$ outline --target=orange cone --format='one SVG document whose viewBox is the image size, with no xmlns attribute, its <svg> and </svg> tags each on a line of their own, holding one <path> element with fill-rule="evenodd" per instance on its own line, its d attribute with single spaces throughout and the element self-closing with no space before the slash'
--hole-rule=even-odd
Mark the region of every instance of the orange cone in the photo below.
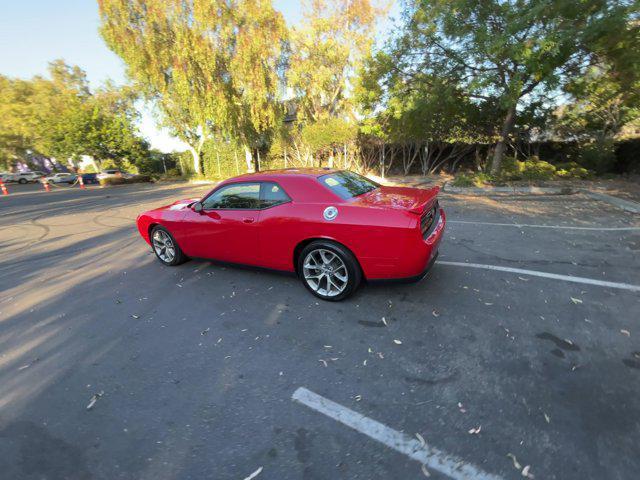
<svg viewBox="0 0 640 480">
<path fill-rule="evenodd" d="M 3 195 L 9 195 L 9 193 L 3 181 L 1 179 L 0 181 L 0 187 L 2 191 Z"/>
<path fill-rule="evenodd" d="M 41 180 L 41 181 L 44 187 L 45 191 L 49 192 L 51 191 L 50 188 L 49 183 L 44 179 Z"/>
<path fill-rule="evenodd" d="M 85 189 L 85 187 L 82 176 L 81 174 L 77 176 L 79 183 L 81 189 Z"/>
</svg>

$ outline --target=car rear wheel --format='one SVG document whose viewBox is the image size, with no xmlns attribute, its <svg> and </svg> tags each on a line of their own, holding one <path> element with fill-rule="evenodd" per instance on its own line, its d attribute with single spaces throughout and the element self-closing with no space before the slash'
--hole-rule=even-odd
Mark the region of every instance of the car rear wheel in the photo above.
<svg viewBox="0 0 640 480">
<path fill-rule="evenodd" d="M 19 184 L 26 184 L 27 182 L 27 180 L 23 178 L 20 178 L 18 181 Z"/>
<path fill-rule="evenodd" d="M 154 252 L 162 264 L 169 266 L 175 266 L 185 262 L 187 258 L 184 254 L 171 234 L 163 226 L 155 226 L 151 233 L 151 241 Z"/>
<path fill-rule="evenodd" d="M 308 290 L 316 296 L 324 300 L 333 301 L 339 301 L 349 296 L 357 289 L 362 277 L 359 265 L 352 253 L 342 246 L 336 243 L 325 241 L 314 241 L 303 249 L 298 258 L 298 271 L 301 279 Z"/>
</svg>

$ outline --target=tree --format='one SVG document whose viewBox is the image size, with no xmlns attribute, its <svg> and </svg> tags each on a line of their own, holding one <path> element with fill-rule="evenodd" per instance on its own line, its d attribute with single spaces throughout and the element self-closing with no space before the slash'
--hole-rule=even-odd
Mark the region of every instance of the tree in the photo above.
<svg viewBox="0 0 640 480">
<path fill-rule="evenodd" d="M 499 172 L 506 144 L 516 124 L 519 108 L 525 107 L 540 94 L 557 89 L 586 68 L 591 63 L 598 52 L 605 54 L 615 51 L 611 38 L 623 39 L 637 48 L 637 42 L 630 41 L 638 27 L 631 20 L 634 10 L 634 1 L 606 0 L 586 0 L 579 2 L 568 0 L 492 0 L 480 2 L 473 0 L 414 0 L 406 3 L 404 31 L 388 46 L 388 55 L 395 60 L 393 69 L 409 89 L 426 75 L 441 79 L 446 84 L 453 85 L 469 100 L 498 111 L 500 120 L 494 133 L 496 139 L 491 173 Z"/>
<path fill-rule="evenodd" d="M 126 158 L 134 162 L 147 155 L 148 145 L 139 135 L 135 123 L 138 114 L 134 106 L 135 96 L 131 90 L 108 84 L 96 92 L 91 92 L 84 71 L 76 66 L 70 66 L 57 59 L 49 65 L 49 78 L 37 76 L 30 80 L 15 80 L 0 76 L 0 148 L 6 165 L 31 153 L 67 160 L 82 155 L 88 155 L 99 161 L 108 159 L 119 162 Z"/>
<path fill-rule="evenodd" d="M 288 86 L 293 90 L 298 106 L 299 120 L 310 123 L 333 117 L 344 116 L 355 119 L 354 105 L 350 98 L 349 91 L 363 58 L 369 54 L 373 40 L 373 31 L 376 21 L 382 10 L 376 7 L 368 0 L 310 0 L 305 5 L 304 22 L 300 27 L 294 28 L 291 34 L 291 51 L 287 76 Z"/>
<path fill-rule="evenodd" d="M 158 106 L 164 123 L 188 145 L 193 157 L 195 173 L 202 173 L 202 148 L 207 138 L 213 134 L 241 136 L 247 144 L 254 142 L 274 123 L 276 117 L 277 69 L 285 30 L 282 16 L 274 10 L 269 0 L 99 0 L 102 23 L 101 32 L 108 46 L 125 61 L 129 75 L 150 100 Z"/>
</svg>

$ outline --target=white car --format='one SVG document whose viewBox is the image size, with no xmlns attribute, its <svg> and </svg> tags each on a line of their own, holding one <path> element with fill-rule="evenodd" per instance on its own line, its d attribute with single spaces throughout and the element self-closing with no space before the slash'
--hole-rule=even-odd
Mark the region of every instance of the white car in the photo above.
<svg viewBox="0 0 640 480">
<path fill-rule="evenodd" d="M 98 180 L 102 179 L 118 177 L 129 178 L 133 177 L 134 175 L 124 172 L 118 169 L 108 169 L 99 173 L 96 177 Z"/>
<path fill-rule="evenodd" d="M 75 182 L 77 178 L 77 175 L 70 173 L 57 173 L 48 175 L 45 179 L 48 183 L 55 183 L 53 184 L 62 183 L 66 183 L 70 184 Z"/>
<path fill-rule="evenodd" d="M 46 174 L 40 171 L 28 171 L 26 172 L 22 172 L 14 174 L 14 181 L 15 181 L 21 184 L 36 182 Z"/>
<path fill-rule="evenodd" d="M 2 173 L 1 176 L 3 182 L 16 182 L 22 184 L 36 182 L 46 174 L 40 171 L 26 171 L 28 172 L 6 173 Z"/>
</svg>

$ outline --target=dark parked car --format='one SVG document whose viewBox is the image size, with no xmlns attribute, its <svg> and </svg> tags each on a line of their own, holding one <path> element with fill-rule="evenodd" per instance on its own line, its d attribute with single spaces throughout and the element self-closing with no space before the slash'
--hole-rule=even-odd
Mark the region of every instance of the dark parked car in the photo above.
<svg viewBox="0 0 640 480">
<path fill-rule="evenodd" d="M 85 173 L 83 174 L 82 175 L 82 179 L 84 184 L 97 184 L 99 183 L 99 179 L 97 177 L 97 173 Z"/>
</svg>

